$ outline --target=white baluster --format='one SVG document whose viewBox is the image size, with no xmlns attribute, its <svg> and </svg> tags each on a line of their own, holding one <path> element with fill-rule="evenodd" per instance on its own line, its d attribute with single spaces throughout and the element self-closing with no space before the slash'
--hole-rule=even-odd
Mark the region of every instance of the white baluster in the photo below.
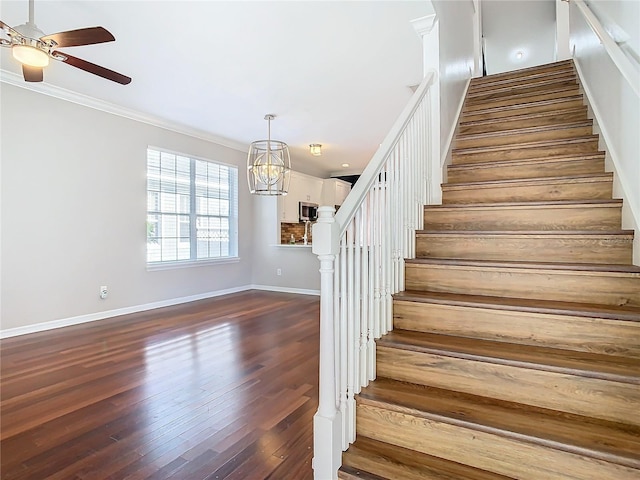
<svg viewBox="0 0 640 480">
<path fill-rule="evenodd" d="M 355 439 L 355 400 L 354 395 L 356 387 L 356 352 L 355 347 L 356 343 L 355 318 L 355 291 L 354 284 L 355 280 L 354 255 L 354 223 L 352 219 L 347 228 L 346 234 L 347 264 L 347 321 L 346 325 L 347 329 L 347 364 L 348 368 L 347 387 L 347 409 L 349 413 L 347 428 L 347 437 L 348 443 L 352 443 Z"/>
<path fill-rule="evenodd" d="M 353 346 L 354 352 L 354 358 L 355 394 L 360 393 L 363 384 L 361 381 L 361 370 L 363 366 L 361 359 L 361 273 L 361 221 L 362 207 L 360 207 L 356 213 L 354 220 L 354 314 L 354 342 Z"/>
<path fill-rule="evenodd" d="M 348 295 L 347 297 L 347 264 L 346 241 L 346 235 L 343 235 L 340 240 L 340 339 L 340 354 L 341 358 L 340 373 L 340 399 L 339 408 L 342 413 L 342 446 L 345 451 L 349 444 L 348 438 L 348 426 L 351 421 L 349 407 L 347 400 L 348 396 L 348 342 L 346 324 L 347 326 Z"/>
<path fill-rule="evenodd" d="M 368 213 L 367 220 L 368 242 L 368 314 L 367 322 L 368 336 L 368 379 L 373 381 L 376 377 L 376 354 L 375 339 L 378 338 L 376 334 L 375 321 L 375 272 L 374 235 L 374 222 L 375 208 L 373 194 L 371 189 L 367 195 Z"/>
</svg>

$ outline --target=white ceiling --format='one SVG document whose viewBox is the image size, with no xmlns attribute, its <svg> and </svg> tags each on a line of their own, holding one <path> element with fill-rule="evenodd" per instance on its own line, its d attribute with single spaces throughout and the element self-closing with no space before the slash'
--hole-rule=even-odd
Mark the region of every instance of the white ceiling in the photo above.
<svg viewBox="0 0 640 480">
<path fill-rule="evenodd" d="M 155 116 L 244 145 L 267 136 L 265 113 L 278 115 L 272 123 L 272 137 L 291 145 L 293 169 L 317 175 L 359 172 L 366 164 L 412 94 L 410 88 L 422 79 L 422 45 L 409 20 L 428 14 L 426 1 L 219 1 L 35 0 L 35 23 L 47 34 L 71 29 L 101 25 L 113 33 L 117 42 L 61 50 L 132 77 L 131 85 L 119 85 L 55 61 L 45 71 L 45 83 L 148 115 Z M 0 19 L 12 27 L 26 22 L 28 15 L 28 0 L 0 1 Z M 5 47 L 0 55 L 1 69 L 18 75 L 20 67 Z M 322 143 L 324 155 L 313 158 L 308 152 L 309 143 Z M 347 170 L 340 167 L 344 162 L 352 165 Z"/>
</svg>

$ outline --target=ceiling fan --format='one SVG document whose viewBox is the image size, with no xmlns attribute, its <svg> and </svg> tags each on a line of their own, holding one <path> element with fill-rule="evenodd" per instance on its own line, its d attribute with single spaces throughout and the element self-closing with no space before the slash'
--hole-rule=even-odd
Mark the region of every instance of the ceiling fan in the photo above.
<svg viewBox="0 0 640 480">
<path fill-rule="evenodd" d="M 0 20 L 0 28 L 3 35 L 0 39 L 0 46 L 11 47 L 13 56 L 17 60 L 22 64 L 23 78 L 28 82 L 43 82 L 43 70 L 49 63 L 50 58 L 62 62 L 112 81 L 125 85 L 131 83 L 131 78 L 109 69 L 70 55 L 56 49 L 58 48 L 89 45 L 114 41 L 114 36 L 104 28 L 99 26 L 66 31 L 46 35 L 34 24 L 34 0 L 29 0 L 29 22 L 12 28 Z"/>
</svg>

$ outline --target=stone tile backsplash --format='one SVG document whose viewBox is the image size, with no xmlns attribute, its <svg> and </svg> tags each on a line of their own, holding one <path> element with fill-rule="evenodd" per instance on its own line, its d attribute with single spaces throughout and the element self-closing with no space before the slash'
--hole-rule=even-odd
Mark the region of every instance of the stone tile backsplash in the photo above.
<svg viewBox="0 0 640 480">
<path fill-rule="evenodd" d="M 290 242 L 291 234 L 293 234 L 295 239 L 296 243 L 301 243 L 305 228 L 305 223 L 281 223 L 281 244 L 289 244 Z M 308 242 L 311 243 L 311 239 L 312 223 L 308 230 Z"/>
</svg>

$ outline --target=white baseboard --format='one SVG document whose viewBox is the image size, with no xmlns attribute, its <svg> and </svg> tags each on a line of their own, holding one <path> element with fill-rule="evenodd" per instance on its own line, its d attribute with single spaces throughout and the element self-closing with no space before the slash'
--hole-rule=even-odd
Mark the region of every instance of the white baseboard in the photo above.
<svg viewBox="0 0 640 480">
<path fill-rule="evenodd" d="M 262 285 L 246 285 L 237 287 L 183 297 L 169 299 L 145 304 L 82 315 L 15 328 L 0 330 L 0 339 L 12 337 L 86 323 L 123 315 L 145 311 L 225 295 L 253 289 L 258 290 L 310 295 L 319 295 L 321 291 L 315 290 L 281 287 Z"/>
<path fill-rule="evenodd" d="M 273 286 L 265 285 L 255 285 L 255 284 L 250 287 L 252 289 L 268 291 L 288 293 L 308 295 L 320 296 L 320 290 L 304 289 L 284 287 Z"/>
</svg>

